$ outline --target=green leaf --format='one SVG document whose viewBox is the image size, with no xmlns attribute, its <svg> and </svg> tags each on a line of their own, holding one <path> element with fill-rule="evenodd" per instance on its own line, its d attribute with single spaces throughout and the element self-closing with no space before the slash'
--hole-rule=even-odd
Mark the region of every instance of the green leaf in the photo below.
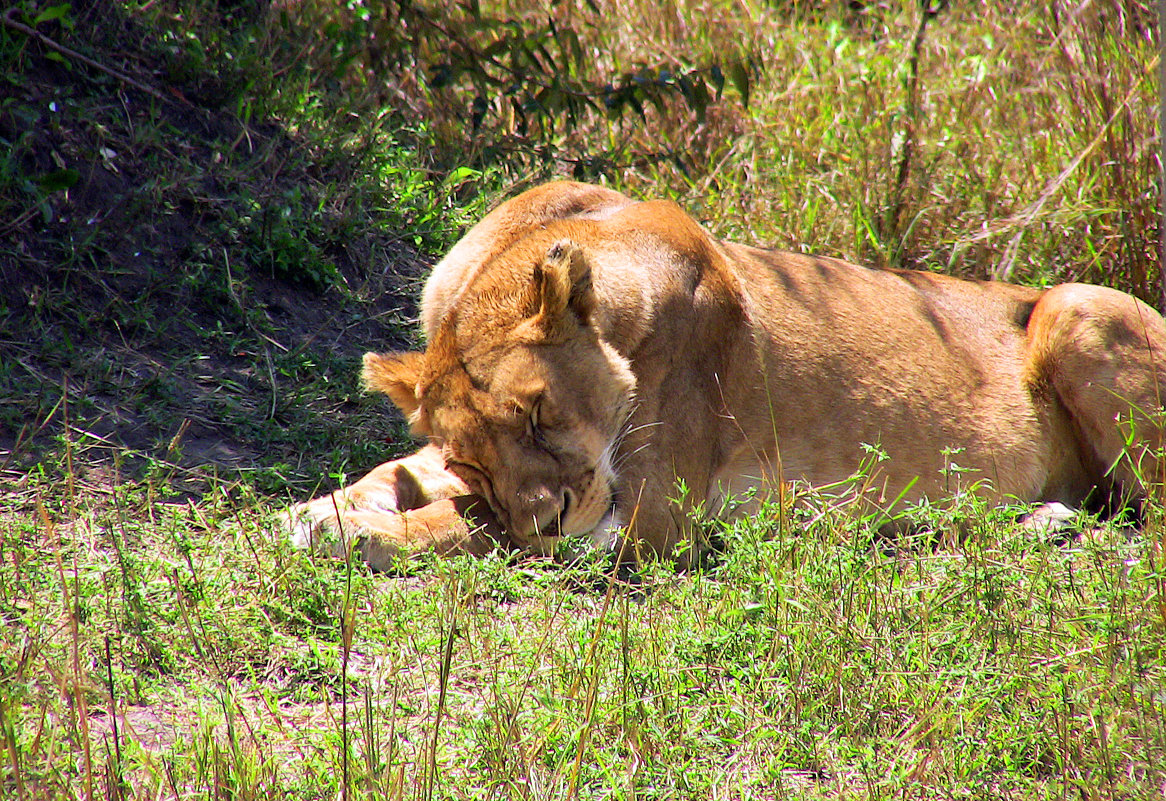
<svg viewBox="0 0 1166 801">
<path fill-rule="evenodd" d="M 68 16 L 71 11 L 71 4 L 65 3 L 58 5 L 48 7 L 34 18 L 33 22 L 33 26 L 46 22 L 54 20 L 63 20 Z"/>
<path fill-rule="evenodd" d="M 719 65 L 713 65 L 710 70 L 709 74 L 716 91 L 716 98 L 719 100 L 722 94 L 725 82 L 724 75 Z"/>
<path fill-rule="evenodd" d="M 473 129 L 477 132 L 489 109 L 489 103 L 483 95 L 478 95 L 473 100 L 471 106 L 471 121 Z"/>
<path fill-rule="evenodd" d="M 662 115 L 666 114 L 663 96 L 658 86 L 649 86 L 644 88 L 643 93 L 647 100 L 651 102 L 658 112 Z"/>
<path fill-rule="evenodd" d="M 582 45 L 578 35 L 573 29 L 567 29 L 566 33 L 570 50 L 571 56 L 578 70 L 582 70 L 584 66 L 585 57 Z"/>
<path fill-rule="evenodd" d="M 614 109 L 618 102 L 618 93 L 612 84 L 608 83 L 603 87 L 603 102 L 605 107 L 609 110 Z"/>
<path fill-rule="evenodd" d="M 442 63 L 434 66 L 430 79 L 430 86 L 435 89 L 440 89 L 452 83 L 455 77 L 453 69 L 451 65 L 447 63 Z"/>
<path fill-rule="evenodd" d="M 66 168 L 44 173 L 36 178 L 37 185 L 44 191 L 49 193 L 66 190 L 75 185 L 80 180 L 80 174 L 76 169 Z"/>
<path fill-rule="evenodd" d="M 522 51 L 526 58 L 528 64 L 540 73 L 550 74 L 549 70 L 545 67 L 538 57 L 541 44 L 536 40 L 531 38 L 522 42 Z"/>
<path fill-rule="evenodd" d="M 645 112 L 641 102 L 637 97 L 635 92 L 633 91 L 627 94 L 626 101 L 636 112 L 642 120 L 646 119 Z"/>
<path fill-rule="evenodd" d="M 729 65 L 729 77 L 737 91 L 741 96 L 743 105 L 748 106 L 750 91 L 750 80 L 748 70 L 744 62 L 738 61 Z"/>
<path fill-rule="evenodd" d="M 481 171 L 466 166 L 462 166 L 453 170 L 447 177 L 446 181 L 448 185 L 457 186 L 467 181 L 480 179 L 482 175 Z"/>
<path fill-rule="evenodd" d="M 563 93 L 556 85 L 552 85 L 539 94 L 539 100 L 541 104 L 548 112 L 553 113 L 561 111 L 565 103 L 565 97 Z"/>
<path fill-rule="evenodd" d="M 696 74 L 690 75 L 692 90 L 689 99 L 689 104 L 696 114 L 698 122 L 704 122 L 706 118 L 706 111 L 711 99 L 704 81 L 700 75 Z"/>
<path fill-rule="evenodd" d="M 493 58 L 507 49 L 510 45 L 510 41 L 505 38 L 498 38 L 489 44 L 482 52 L 483 58 L 488 59 Z"/>
</svg>

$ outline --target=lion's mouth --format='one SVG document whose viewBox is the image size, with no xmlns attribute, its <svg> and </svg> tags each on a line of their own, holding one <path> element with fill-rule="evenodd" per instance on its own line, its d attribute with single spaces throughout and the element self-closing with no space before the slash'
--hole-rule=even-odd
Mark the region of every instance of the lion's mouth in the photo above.
<svg viewBox="0 0 1166 801">
<path fill-rule="evenodd" d="M 617 510 L 618 505 L 614 490 L 609 490 L 609 501 L 605 509 L 596 522 L 585 529 L 573 528 L 568 524 L 568 517 L 571 511 L 578 506 L 575 493 L 570 491 L 565 492 L 563 508 L 550 525 L 536 528 L 535 535 L 541 539 L 554 540 L 588 538 L 592 538 L 600 531 L 612 526 L 618 526 L 619 516 Z"/>
<path fill-rule="evenodd" d="M 538 507 L 523 503 L 522 497 L 500 498 L 485 471 L 456 462 L 451 465 L 464 479 L 471 489 L 483 498 L 516 543 L 541 549 L 568 539 L 580 539 L 590 537 L 619 520 L 619 500 L 609 466 L 601 461 L 596 467 L 586 471 L 577 480 L 560 485 L 557 508 Z M 544 498 L 552 494 L 544 490 Z"/>
<path fill-rule="evenodd" d="M 557 559 L 571 563 L 590 554 L 618 555 L 621 549 L 624 522 L 617 511 L 617 504 L 613 501 L 597 523 L 589 530 L 564 536 L 560 532 L 543 534 L 533 546 L 546 555 L 552 555 Z"/>
<path fill-rule="evenodd" d="M 624 529 L 625 521 L 622 520 L 617 511 L 617 504 L 613 501 L 607 512 L 595 527 L 586 536 L 590 548 L 596 550 L 608 553 L 615 552 L 618 548 Z"/>
<path fill-rule="evenodd" d="M 561 530 L 563 520 L 564 522 L 568 519 L 572 506 L 575 505 L 575 501 L 574 492 L 568 488 L 563 490 L 562 501 L 562 506 L 558 515 L 558 526 Z"/>
</svg>

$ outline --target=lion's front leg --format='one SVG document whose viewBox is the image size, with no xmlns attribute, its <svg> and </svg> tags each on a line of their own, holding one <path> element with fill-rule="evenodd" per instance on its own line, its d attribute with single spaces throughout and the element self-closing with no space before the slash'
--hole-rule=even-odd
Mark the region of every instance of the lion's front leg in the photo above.
<svg viewBox="0 0 1166 801">
<path fill-rule="evenodd" d="M 340 523 L 347 528 L 343 537 L 354 546 L 355 551 L 374 569 L 388 570 L 399 560 L 423 553 L 487 555 L 500 547 L 512 547 L 508 538 L 485 502 L 476 495 L 465 495 L 436 501 L 425 506 L 398 513 L 356 510 L 342 514 Z"/>
<path fill-rule="evenodd" d="M 342 489 L 290 508 L 282 520 L 293 546 L 314 549 L 342 557 L 354 546 L 374 568 L 387 569 L 395 559 L 426 551 L 484 553 L 507 541 L 487 508 L 457 476 L 447 470 L 438 448 L 427 446 L 409 456 L 380 465 L 358 481 Z"/>
</svg>

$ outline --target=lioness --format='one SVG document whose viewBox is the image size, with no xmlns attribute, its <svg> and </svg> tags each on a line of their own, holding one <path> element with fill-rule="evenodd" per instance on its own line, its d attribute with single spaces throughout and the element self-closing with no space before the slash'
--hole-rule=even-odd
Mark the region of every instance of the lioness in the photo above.
<svg viewBox="0 0 1166 801">
<path fill-rule="evenodd" d="M 716 515 L 731 496 L 755 503 L 794 480 L 820 485 L 846 479 L 861 464 L 865 444 L 880 446 L 888 458 L 875 470 L 876 504 L 941 498 L 951 491 L 951 459 L 958 461 L 960 479 L 988 499 L 1067 504 L 1138 502 L 1161 477 L 1162 389 L 1166 375 L 1166 324 L 1157 312 L 1127 294 L 1095 286 L 1068 284 L 1045 290 L 910 271 L 869 269 L 832 259 L 764 250 L 716 240 L 672 202 L 640 202 L 599 186 L 555 181 L 504 202 L 473 228 L 432 271 L 420 305 L 427 350 L 365 355 L 365 385 L 388 394 L 428 444 L 410 456 L 382 465 L 353 485 L 290 510 L 293 538 L 303 545 L 325 534 L 342 547 L 350 541 L 374 569 L 419 551 L 483 553 L 499 546 L 547 553 L 578 535 L 630 557 L 647 553 L 684 558 L 693 551 L 692 508 Z"/>
</svg>

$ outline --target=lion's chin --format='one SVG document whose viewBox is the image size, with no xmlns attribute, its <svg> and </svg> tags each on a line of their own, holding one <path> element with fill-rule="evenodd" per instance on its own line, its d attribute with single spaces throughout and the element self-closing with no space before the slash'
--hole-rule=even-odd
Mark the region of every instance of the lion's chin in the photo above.
<svg viewBox="0 0 1166 801">
<path fill-rule="evenodd" d="M 591 549 L 606 552 L 614 552 L 620 540 L 624 524 L 617 513 L 613 502 L 609 510 L 594 529 L 584 536 Z"/>
<path fill-rule="evenodd" d="M 578 533 L 555 536 L 546 536 L 536 535 L 529 538 L 526 547 L 532 552 L 567 562 L 576 561 L 586 556 L 599 554 L 610 555 L 617 551 L 623 531 L 623 522 L 616 512 L 613 504 L 598 522 L 591 529 Z"/>
</svg>

